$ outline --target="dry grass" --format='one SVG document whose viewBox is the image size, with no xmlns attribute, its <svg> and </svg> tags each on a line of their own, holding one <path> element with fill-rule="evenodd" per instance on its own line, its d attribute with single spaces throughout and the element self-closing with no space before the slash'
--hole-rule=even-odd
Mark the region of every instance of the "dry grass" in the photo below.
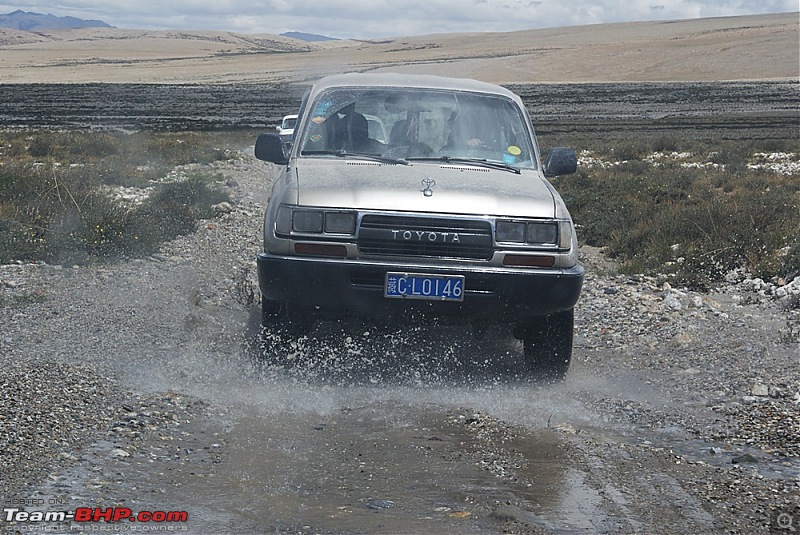
<svg viewBox="0 0 800 535">
<path fill-rule="evenodd" d="M 212 205 L 229 199 L 225 193 L 215 188 L 215 176 L 197 175 L 164 178 L 175 165 L 196 162 L 203 163 L 226 157 L 226 152 L 219 149 L 213 136 L 187 133 L 182 135 L 68 132 L 8 133 L 3 134 L 0 171 L 0 264 L 15 261 L 45 261 L 49 263 L 78 264 L 106 259 L 127 258 L 152 254 L 164 242 L 194 230 L 198 219 L 213 217 Z M 111 195 L 110 190 L 120 186 L 142 189 L 142 201 L 133 203 Z"/>
<path fill-rule="evenodd" d="M 554 180 L 579 227 L 579 236 L 584 243 L 605 248 L 606 252 L 622 262 L 624 272 L 661 275 L 681 284 L 703 289 L 728 273 L 740 269 L 765 279 L 790 279 L 800 274 L 800 190 L 797 179 L 800 162 L 800 144 L 797 140 L 787 141 L 778 147 L 774 141 L 754 142 L 706 142 L 658 139 L 640 139 L 620 147 L 595 143 L 592 151 L 584 153 L 578 175 Z"/>
</svg>

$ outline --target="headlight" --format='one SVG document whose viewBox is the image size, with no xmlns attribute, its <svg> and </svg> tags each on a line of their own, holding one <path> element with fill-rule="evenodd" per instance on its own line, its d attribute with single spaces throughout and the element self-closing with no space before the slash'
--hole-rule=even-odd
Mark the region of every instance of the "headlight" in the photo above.
<svg viewBox="0 0 800 535">
<path fill-rule="evenodd" d="M 524 244 L 536 246 L 555 247 L 562 249 L 568 249 L 571 245 L 572 230 L 569 221 L 532 221 L 526 222 L 520 221 L 498 220 L 495 224 L 495 241 L 501 243 L 511 243 Z"/>
<path fill-rule="evenodd" d="M 351 212 L 325 212 L 325 218 L 324 229 L 326 233 L 347 234 L 355 234 L 355 213 Z"/>
<path fill-rule="evenodd" d="M 517 242 L 522 243 L 525 241 L 526 231 L 526 225 L 522 223 L 506 221 L 498 221 L 496 224 L 496 241 L 501 242 Z"/>
<path fill-rule="evenodd" d="M 323 229 L 323 212 L 319 211 L 306 211 L 296 210 L 293 212 L 292 223 L 293 230 L 297 232 L 305 232 L 320 233 Z"/>
<path fill-rule="evenodd" d="M 294 233 L 301 234 L 323 234 L 321 233 L 355 235 L 356 212 L 335 210 L 329 211 L 319 209 L 287 205 L 283 205 L 278 208 L 275 224 L 276 234 L 287 235 Z"/>
<path fill-rule="evenodd" d="M 526 240 L 528 243 L 537 244 L 556 244 L 558 235 L 558 226 L 554 223 L 528 223 L 527 227 Z"/>
</svg>

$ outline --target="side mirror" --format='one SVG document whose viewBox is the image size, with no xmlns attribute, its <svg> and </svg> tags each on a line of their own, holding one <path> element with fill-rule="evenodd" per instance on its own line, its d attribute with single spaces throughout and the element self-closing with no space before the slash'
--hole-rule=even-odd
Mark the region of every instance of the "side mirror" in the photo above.
<svg viewBox="0 0 800 535">
<path fill-rule="evenodd" d="M 261 160 L 277 164 L 285 164 L 289 161 L 284 150 L 284 143 L 278 134 L 267 133 L 258 135 L 255 146 L 255 157 Z"/>
<path fill-rule="evenodd" d="M 577 156 L 574 149 L 566 147 L 554 147 L 548 153 L 543 166 L 543 170 L 546 177 L 553 177 L 575 173 L 577 169 Z"/>
</svg>

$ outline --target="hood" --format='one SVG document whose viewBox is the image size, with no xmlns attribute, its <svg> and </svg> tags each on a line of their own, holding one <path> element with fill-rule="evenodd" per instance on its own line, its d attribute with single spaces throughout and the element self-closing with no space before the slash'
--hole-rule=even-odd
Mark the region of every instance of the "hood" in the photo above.
<svg viewBox="0 0 800 535">
<path fill-rule="evenodd" d="M 555 201 L 547 184 L 538 172 L 533 170 L 522 170 L 521 174 L 471 165 L 447 163 L 413 162 L 409 165 L 391 164 L 355 159 L 338 160 L 305 158 L 297 167 L 298 204 L 308 206 L 416 212 L 551 218 L 555 216 Z M 430 184 L 429 190 L 424 192 L 426 184 Z"/>
</svg>

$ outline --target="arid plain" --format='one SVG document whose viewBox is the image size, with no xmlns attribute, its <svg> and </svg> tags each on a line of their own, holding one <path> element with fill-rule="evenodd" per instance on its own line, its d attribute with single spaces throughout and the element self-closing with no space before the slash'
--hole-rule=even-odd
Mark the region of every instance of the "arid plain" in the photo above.
<svg viewBox="0 0 800 535">
<path fill-rule="evenodd" d="M 501 33 L 439 34 L 365 41 L 343 40 L 313 43 L 272 35 L 237 34 L 212 31 L 156 31 L 108 28 L 31 32 L 0 29 L 0 80 L 4 83 L 77 83 L 98 82 L 121 83 L 261 83 L 304 82 L 335 72 L 387 70 L 466 77 L 504 84 L 554 82 L 717 81 L 742 80 L 795 80 L 800 78 L 800 21 L 798 12 L 778 14 L 671 21 L 625 23 L 528 30 Z"/>
</svg>

